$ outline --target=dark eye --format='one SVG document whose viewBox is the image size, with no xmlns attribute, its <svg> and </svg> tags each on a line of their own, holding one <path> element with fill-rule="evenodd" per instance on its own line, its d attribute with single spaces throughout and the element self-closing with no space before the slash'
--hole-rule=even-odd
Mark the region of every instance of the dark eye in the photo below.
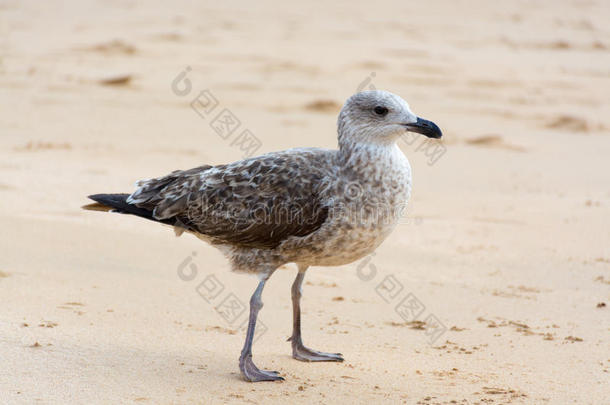
<svg viewBox="0 0 610 405">
<path fill-rule="evenodd" d="M 377 115 L 381 116 L 385 116 L 388 112 L 388 109 L 385 107 L 380 106 L 376 106 L 374 109 L 374 111 Z"/>
</svg>

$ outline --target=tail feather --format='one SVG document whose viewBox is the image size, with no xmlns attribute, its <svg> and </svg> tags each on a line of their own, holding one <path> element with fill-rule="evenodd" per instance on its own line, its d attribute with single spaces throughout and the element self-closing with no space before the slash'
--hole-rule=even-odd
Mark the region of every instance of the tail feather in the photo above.
<svg viewBox="0 0 610 405">
<path fill-rule="evenodd" d="M 176 217 L 172 217 L 164 219 L 158 219 L 153 216 L 153 211 L 138 207 L 127 202 L 129 194 L 97 194 L 88 196 L 94 203 L 81 207 L 86 210 L 113 212 L 135 215 L 152 221 L 162 223 L 168 225 L 173 226 L 176 236 L 180 236 L 184 231 L 194 232 L 198 232 L 196 228 L 192 225 L 190 221 Z"/>
<path fill-rule="evenodd" d="M 86 210 L 97 211 L 108 212 L 113 210 L 113 208 L 109 206 L 99 203 L 95 202 L 95 203 L 88 204 L 81 207 L 82 209 Z"/>
</svg>

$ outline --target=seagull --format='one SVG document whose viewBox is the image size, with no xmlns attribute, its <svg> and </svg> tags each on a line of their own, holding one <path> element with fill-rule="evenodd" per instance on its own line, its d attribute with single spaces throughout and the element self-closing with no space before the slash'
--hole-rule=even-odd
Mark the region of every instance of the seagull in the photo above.
<svg viewBox="0 0 610 405">
<path fill-rule="evenodd" d="M 338 116 L 338 149 L 298 148 L 269 153 L 222 165 L 204 165 L 188 170 L 177 170 L 166 176 L 138 181 L 132 194 L 96 194 L 88 197 L 95 202 L 82 208 L 130 214 L 172 226 L 178 235 L 188 232 L 219 249 L 228 259 L 234 272 L 257 274 L 259 282 L 249 302 L 249 317 L 245 341 L 239 360 L 239 368 L 244 379 L 251 382 L 283 380 L 278 372 L 259 369 L 253 362 L 252 347 L 258 313 L 264 305 L 261 298 L 266 282 L 279 266 L 294 262 L 299 269 L 291 289 L 293 313 L 293 331 L 290 338 L 293 358 L 308 362 L 329 361 L 340 362 L 344 360 L 340 353 L 327 353 L 307 348 L 302 341 L 300 304 L 303 282 L 307 269 L 312 266 L 339 266 L 353 262 L 372 253 L 395 228 L 410 196 L 412 180 L 410 163 L 397 145 L 398 138 L 408 130 L 432 138 L 441 138 L 442 132 L 433 122 L 417 117 L 402 98 L 387 91 L 372 90 L 359 92 L 347 99 Z"/>
</svg>

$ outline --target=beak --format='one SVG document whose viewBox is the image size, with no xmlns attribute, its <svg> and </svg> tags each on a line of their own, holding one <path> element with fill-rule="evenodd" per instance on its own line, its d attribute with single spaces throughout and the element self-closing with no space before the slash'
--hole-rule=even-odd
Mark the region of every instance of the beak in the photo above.
<svg viewBox="0 0 610 405">
<path fill-rule="evenodd" d="M 418 117 L 416 122 L 403 125 L 409 130 L 407 131 L 415 132 L 426 136 L 430 138 L 435 138 L 437 139 L 442 137 L 442 133 L 440 129 L 436 124 L 432 122 Z"/>
</svg>

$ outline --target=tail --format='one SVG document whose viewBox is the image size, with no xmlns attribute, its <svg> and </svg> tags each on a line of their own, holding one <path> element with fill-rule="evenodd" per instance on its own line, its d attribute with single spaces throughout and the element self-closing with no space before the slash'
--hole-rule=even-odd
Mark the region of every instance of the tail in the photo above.
<svg viewBox="0 0 610 405">
<path fill-rule="evenodd" d="M 153 216 L 153 211 L 143 208 L 141 208 L 127 202 L 128 194 L 97 194 L 88 196 L 94 203 L 81 207 L 86 210 L 110 212 L 115 212 L 134 215 L 156 222 L 172 226 L 177 237 L 186 231 L 191 232 L 198 232 L 196 227 L 188 220 L 183 218 L 184 222 L 178 217 L 172 217 L 164 219 L 158 219 Z"/>
<path fill-rule="evenodd" d="M 82 207 L 83 209 L 87 210 L 124 213 L 134 215 L 158 222 L 164 222 L 156 220 L 153 216 L 153 212 L 149 210 L 137 207 L 137 206 L 127 203 L 128 194 L 94 194 L 87 197 L 96 202 Z"/>
</svg>

